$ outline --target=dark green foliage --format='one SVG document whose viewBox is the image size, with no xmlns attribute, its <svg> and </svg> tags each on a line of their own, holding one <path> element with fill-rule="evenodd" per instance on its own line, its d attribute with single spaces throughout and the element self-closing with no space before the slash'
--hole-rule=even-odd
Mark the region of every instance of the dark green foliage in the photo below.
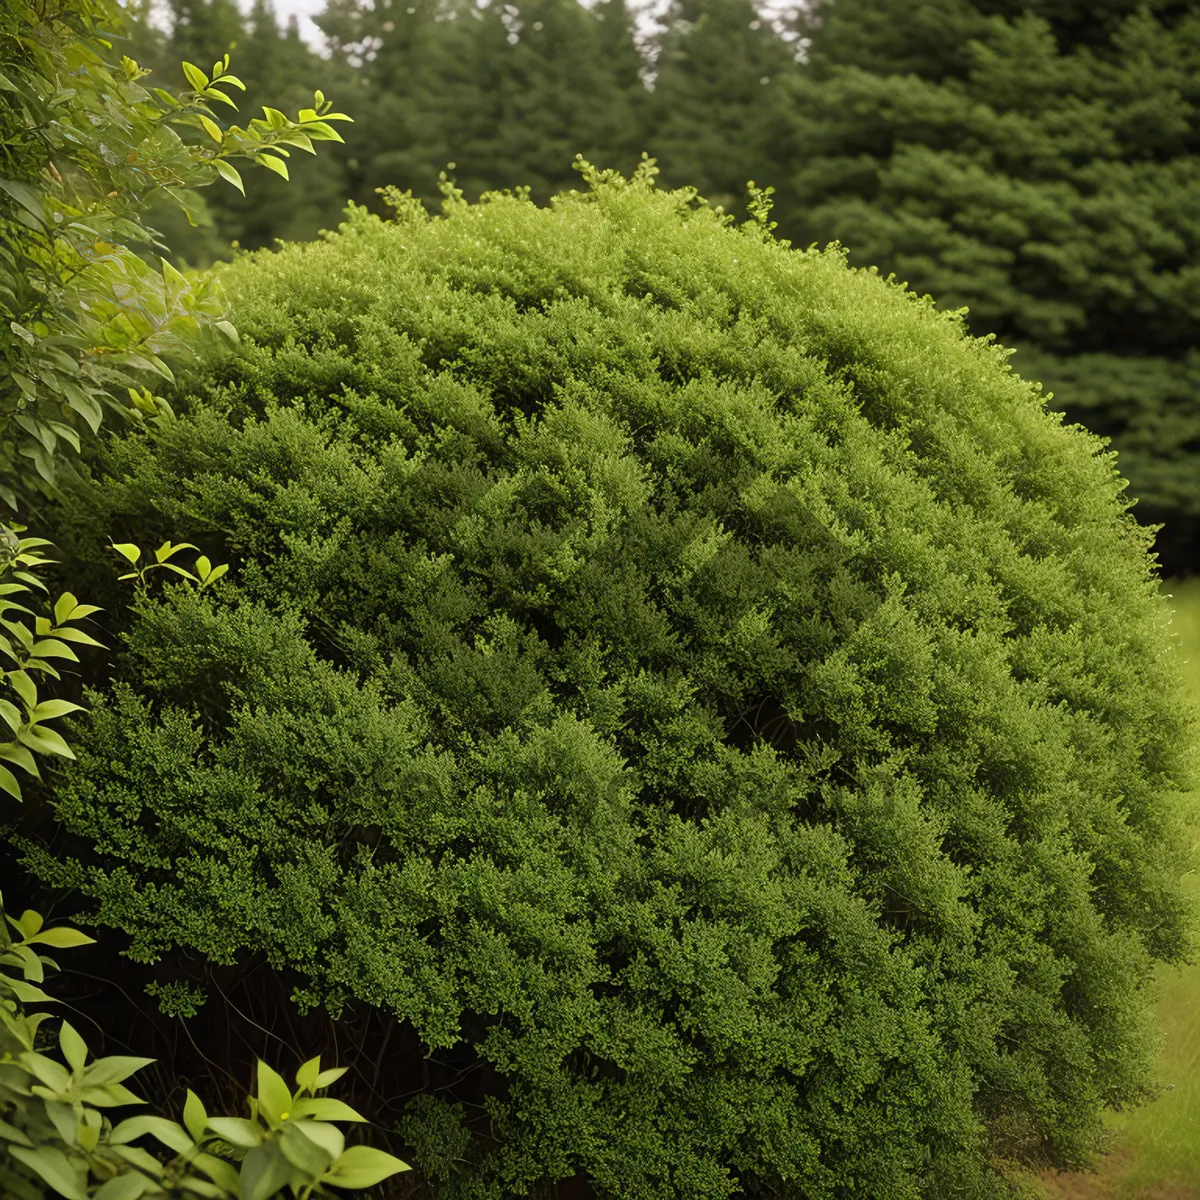
<svg viewBox="0 0 1200 1200">
<path fill-rule="evenodd" d="M 1164 557 L 1174 571 L 1192 571 L 1200 520 L 1200 425 L 1194 398 L 1200 310 L 1195 283 L 1200 256 L 1200 11 L 1194 3 L 1070 5 L 931 0 L 918 6 L 896 0 L 838 0 L 812 30 L 811 69 L 794 81 L 797 171 L 779 180 L 782 229 L 804 244 L 840 239 L 854 263 L 876 265 L 950 308 L 969 306 L 971 326 L 1020 347 L 1014 367 L 1044 382 L 1068 417 L 1113 440 L 1143 523 L 1167 521 Z"/>
<path fill-rule="evenodd" d="M 1097 440 L 1064 424 L 986 339 L 968 339 L 959 320 L 832 253 L 800 252 L 724 222 L 689 194 L 655 191 L 648 165 L 630 183 L 588 170 L 591 193 L 560 196 L 550 210 L 498 194 L 473 207 L 449 193 L 443 219 L 396 195 L 394 224 L 357 209 L 327 242 L 242 258 L 222 274 L 244 336 L 241 350 L 180 382 L 174 418 L 111 441 L 53 532 L 98 601 L 120 610 L 99 584 L 105 534 L 147 545 L 170 532 L 232 567 L 208 592 L 169 584 L 141 593 L 110 683 L 90 690 L 54 804 L 78 852 L 26 843 L 26 861 L 48 884 L 78 887 L 102 924 L 128 931 L 133 956 L 184 980 L 191 952 L 223 964 L 259 953 L 299 975 L 301 1006 L 368 1002 L 406 1023 L 466 1081 L 424 1089 L 401 1125 L 418 1167 L 451 1200 L 526 1198 L 550 1180 L 580 1178 L 604 1198 L 997 1197 L 1011 1195 L 1006 1160 L 1087 1161 L 1103 1110 L 1153 1095 L 1154 1031 L 1143 989 L 1156 963 L 1189 955 L 1192 917 L 1176 885 L 1187 865 L 1188 721 L 1147 545 Z"/>
<path fill-rule="evenodd" d="M 791 159 L 785 131 L 792 97 L 784 82 L 798 70 L 793 50 L 758 13 L 750 0 L 675 0 L 666 16 L 666 27 L 659 41 L 654 90 L 648 102 L 650 113 L 646 144 L 661 163 L 667 184 L 695 186 L 713 204 L 719 204 L 727 211 L 741 211 L 748 181 L 778 182 L 779 166 Z"/>
<path fill-rule="evenodd" d="M 335 0 L 318 20 L 340 58 L 363 61 L 356 72 L 364 88 L 364 121 L 353 142 L 357 163 L 351 179 L 351 197 L 375 203 L 374 189 L 389 185 L 407 189 L 436 209 L 438 173 L 450 162 L 459 184 L 472 200 L 485 190 L 529 186 L 534 200 L 542 203 L 574 181 L 569 166 L 575 155 L 635 162 L 643 148 L 645 90 L 639 76 L 642 62 L 634 46 L 630 13 L 622 0 L 611 0 L 585 7 L 576 0 L 530 0 L 486 6 L 445 0 L 394 0 L 369 6 L 358 0 Z"/>
</svg>

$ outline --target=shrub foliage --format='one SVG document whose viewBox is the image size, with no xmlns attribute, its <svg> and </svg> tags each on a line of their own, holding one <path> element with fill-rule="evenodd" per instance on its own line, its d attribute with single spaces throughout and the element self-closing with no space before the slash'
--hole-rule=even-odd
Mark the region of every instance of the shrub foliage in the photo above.
<svg viewBox="0 0 1200 1200">
<path fill-rule="evenodd" d="M 469 206 L 449 182 L 441 218 L 392 191 L 393 221 L 356 208 L 325 242 L 242 256 L 223 274 L 243 343 L 179 379 L 172 408 L 100 449 L 52 533 L 96 600 L 121 613 L 106 535 L 143 545 L 182 536 L 231 570 L 206 591 L 172 581 L 139 588 L 115 663 L 88 693 L 54 802 L 73 843 L 24 841 L 25 862 L 50 885 L 77 887 L 141 962 L 238 961 L 260 952 L 298 975 L 301 1007 L 367 1001 L 409 1024 L 429 1050 L 457 1056 L 464 1082 L 413 1098 L 400 1128 L 425 1178 L 454 1200 L 528 1196 L 572 1176 L 605 1197 L 992 1197 L 1010 1194 L 1009 1161 L 1087 1162 L 1103 1110 L 1153 1095 L 1154 1031 L 1144 993 L 1155 964 L 1191 954 L 1191 913 L 1176 885 L 1187 864 L 1188 723 L 1146 533 L 1133 522 L 1113 458 L 1007 367 L 1005 351 L 891 281 L 848 268 L 839 250 L 800 252 L 770 237 L 765 196 L 740 228 L 683 193 L 657 190 L 648 160 L 630 180 L 580 164 L 590 186 L 543 209 L 508 193 Z"/>
</svg>

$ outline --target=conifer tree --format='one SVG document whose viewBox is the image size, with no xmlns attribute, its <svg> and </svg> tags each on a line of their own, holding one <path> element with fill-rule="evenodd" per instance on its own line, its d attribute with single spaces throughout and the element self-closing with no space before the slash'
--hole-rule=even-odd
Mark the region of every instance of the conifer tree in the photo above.
<svg viewBox="0 0 1200 1200">
<path fill-rule="evenodd" d="M 529 186 L 535 199 L 546 200 L 554 192 L 575 182 L 568 167 L 577 152 L 608 163 L 634 159 L 643 148 L 641 60 L 634 44 L 630 14 L 622 0 L 607 0 L 589 9 L 574 0 L 527 0 L 520 4 L 493 3 L 484 8 L 457 0 L 383 0 L 371 8 L 356 0 L 335 0 L 317 21 L 345 61 L 358 63 L 367 99 L 358 143 L 362 148 L 352 190 L 357 200 L 372 201 L 374 189 L 388 184 L 411 190 L 433 208 L 439 200 L 438 175 L 449 162 L 460 186 L 472 199 L 485 190 Z"/>
<path fill-rule="evenodd" d="M 245 29 L 241 12 L 235 0 L 168 0 L 171 30 L 169 48 L 186 60 L 205 64 L 216 55 L 239 48 Z"/>
<path fill-rule="evenodd" d="M 1045 384 L 1067 416 L 1112 439 L 1144 523 L 1165 523 L 1158 550 L 1170 572 L 1191 570 L 1200 526 L 1200 359 L 1195 349 L 1200 331 L 1200 228 L 1195 219 L 1200 197 L 1200 5 L 1171 2 L 1138 5 L 1119 0 L 1099 5 L 934 0 L 915 6 L 895 0 L 831 0 L 814 14 L 808 69 L 791 85 L 798 167 L 782 191 L 781 231 L 805 243 L 841 240 L 857 265 L 878 265 L 949 308 L 969 307 L 971 327 L 1016 347 L 1013 369 Z"/>
<path fill-rule="evenodd" d="M 479 30 L 482 53 L 479 62 L 492 128 L 487 139 L 478 139 L 463 151 L 462 158 L 502 186 L 530 185 L 533 199 L 545 201 L 555 192 L 576 182 L 569 168 L 576 154 L 615 165 L 636 157 L 641 149 L 640 108 L 628 67 L 633 42 L 626 14 L 615 8 L 598 15 L 575 0 L 519 0 L 515 3 L 488 5 Z M 616 51 L 611 65 L 606 54 Z"/>
<path fill-rule="evenodd" d="M 790 155 L 788 149 L 790 93 L 784 90 L 784 80 L 797 70 L 792 50 L 756 10 L 751 0 L 673 0 L 657 43 L 656 75 L 651 102 L 650 150 L 659 160 L 664 179 L 674 186 L 695 186 L 710 202 L 735 211 L 741 210 L 748 180 L 776 184 Z"/>
<path fill-rule="evenodd" d="M 349 194 L 362 204 L 375 202 L 375 188 L 393 184 L 435 204 L 439 172 L 454 158 L 463 139 L 480 123 L 483 97 L 475 69 L 475 28 L 483 18 L 475 5 L 454 0 L 381 0 L 371 8 L 356 0 L 333 0 L 316 20 L 338 58 L 352 66 L 358 82 L 362 120 L 356 130 L 354 161 L 348 172 Z"/>
</svg>

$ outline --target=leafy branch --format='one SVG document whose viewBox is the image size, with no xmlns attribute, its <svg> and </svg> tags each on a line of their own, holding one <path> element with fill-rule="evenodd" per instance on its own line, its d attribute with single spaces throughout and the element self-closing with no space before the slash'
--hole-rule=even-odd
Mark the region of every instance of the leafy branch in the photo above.
<svg viewBox="0 0 1200 1200">
<path fill-rule="evenodd" d="M 110 0 L 74 0 L 52 13 L 21 7 L 12 33 L 0 43 L 0 91 L 5 92 L 6 120 L 0 126 L 0 356 L 0 499 L 16 510 L 23 458 L 33 470 L 27 485 L 54 485 L 63 445 L 78 453 L 82 427 L 97 432 L 107 408 L 130 420 L 171 411 L 164 400 L 138 403 L 145 391 L 139 380 L 147 371 L 173 382 L 168 357 L 196 353 L 212 334 L 237 341 L 220 283 L 209 273 L 187 278 L 166 261 L 153 268 L 135 248 L 168 249 L 142 219 L 150 194 L 162 190 L 196 223 L 189 201 L 194 189 L 223 179 L 244 192 L 241 175 L 231 160 L 248 160 L 286 178 L 291 147 L 314 153 L 314 141 L 342 141 L 332 122 L 350 121 L 316 90 L 313 103 L 293 120 L 269 105 L 245 126 L 221 124 L 213 104 L 238 109 L 228 90 L 245 88 L 225 58 L 208 74 L 189 62 L 182 65 L 190 90 L 178 94 L 140 83 L 148 73 L 127 55 L 117 67 L 105 60 L 112 43 L 100 31 L 121 27 L 121 9 Z"/>
<path fill-rule="evenodd" d="M 97 606 L 81 604 L 71 592 L 64 592 L 55 602 L 50 616 L 40 615 L 12 597 L 30 594 L 32 588 L 48 591 L 35 572 L 53 561 L 39 556 L 38 550 L 51 544 L 44 539 L 15 537 L 26 528 L 15 524 L 0 539 L 0 657 L 14 665 L 0 672 L 0 731 L 11 733 L 11 740 L 0 742 L 0 789 L 19 800 L 23 799 L 20 784 L 12 769 L 16 767 L 39 780 L 41 776 L 33 754 L 75 758 L 61 734 L 45 723 L 83 708 L 79 705 L 62 699 L 40 699 L 34 674 L 44 674 L 58 681 L 62 678 L 51 660 L 80 661 L 69 643 L 99 647 L 103 644 L 72 624 L 100 610 Z"/>
<path fill-rule="evenodd" d="M 182 1197 L 212 1200 L 268 1200 L 286 1190 L 297 1200 L 331 1196 L 330 1188 L 364 1190 L 410 1167 L 395 1156 L 367 1146 L 345 1146 L 345 1136 L 334 1122 L 363 1122 L 364 1117 L 342 1101 L 317 1094 L 343 1076 L 344 1068 L 321 1069 L 319 1056 L 304 1062 L 295 1073 L 295 1090 L 266 1062 L 257 1063 L 257 1092 L 248 1098 L 249 1117 L 209 1116 L 200 1098 L 188 1089 L 182 1124 L 153 1114 L 134 1115 L 114 1124 L 107 1110 L 145 1103 L 124 1082 L 154 1060 L 126 1055 L 89 1060 L 88 1044 L 65 1019 L 58 1031 L 59 1058 L 35 1048 L 39 1028 L 51 1015 L 44 1012 L 25 1013 L 24 1004 L 53 1001 L 39 986 L 58 963 L 41 953 L 41 947 L 66 948 L 93 943 L 93 939 L 67 925 L 45 929 L 42 915 L 28 910 L 15 919 L 6 915 L 0 900 L 0 1069 L 0 1186 L 6 1196 L 42 1200 L 47 1189 L 66 1200 L 137 1200 L 141 1197 Z M 135 1143 L 149 1138 L 160 1155 Z"/>
<path fill-rule="evenodd" d="M 199 550 L 191 543 L 172 544 L 168 539 L 155 552 L 155 561 L 138 566 L 143 551 L 134 544 L 113 544 L 112 549 L 128 560 L 136 568 L 132 572 L 119 576 L 120 581 L 136 579 L 141 587 L 147 586 L 147 576 L 151 571 L 160 570 L 170 571 L 198 585 L 199 590 L 203 590 L 216 582 L 228 571 L 228 564 L 213 566 L 207 556 L 199 555 L 194 563 L 195 571 L 189 571 L 168 560 L 184 549 Z"/>
</svg>

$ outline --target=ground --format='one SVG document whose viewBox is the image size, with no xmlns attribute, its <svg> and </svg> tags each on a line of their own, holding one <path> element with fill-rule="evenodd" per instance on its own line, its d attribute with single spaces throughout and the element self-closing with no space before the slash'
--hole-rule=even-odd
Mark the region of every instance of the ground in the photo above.
<svg viewBox="0 0 1200 1200">
<path fill-rule="evenodd" d="M 1044 1173 L 1039 1177 L 1049 1200 L 1200 1200 L 1200 965 L 1164 970 L 1159 978 L 1157 1005 L 1165 1036 L 1159 1064 L 1163 1082 L 1171 1088 L 1156 1101 L 1134 1112 L 1114 1115 L 1107 1122 L 1113 1136 L 1113 1147 L 1095 1173 Z M 1193 696 L 1200 707 L 1200 582 L 1200 578 L 1164 584 L 1175 611 L 1173 622 L 1181 637 L 1185 669 Z M 1193 875 L 1186 882 L 1194 892 L 1200 892 L 1200 877 Z"/>
</svg>

